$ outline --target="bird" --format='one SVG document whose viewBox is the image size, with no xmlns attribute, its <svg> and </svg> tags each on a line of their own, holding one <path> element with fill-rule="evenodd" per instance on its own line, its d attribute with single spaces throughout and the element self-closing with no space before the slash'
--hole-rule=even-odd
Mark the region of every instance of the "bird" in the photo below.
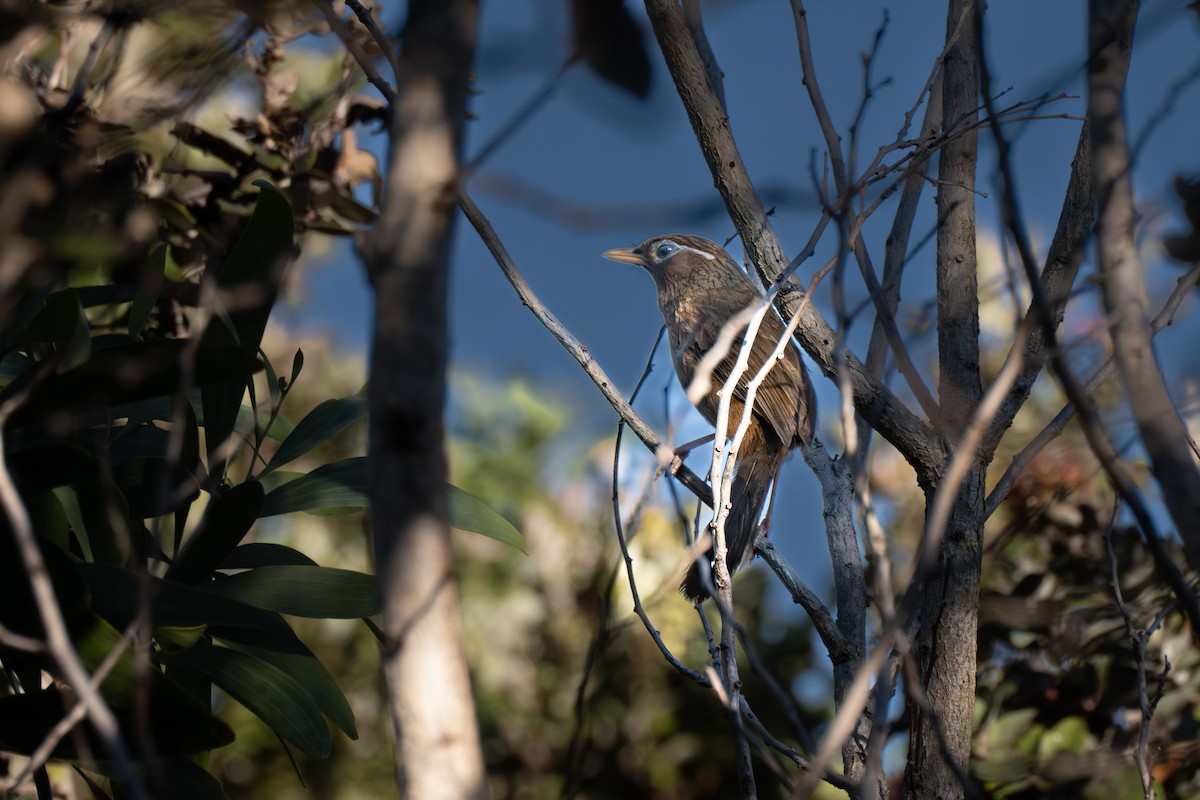
<svg viewBox="0 0 1200 800">
<path fill-rule="evenodd" d="M 742 310 L 762 302 L 763 294 L 722 246 L 701 237 L 682 233 L 654 236 L 635 247 L 611 249 L 601 254 L 606 259 L 641 266 L 655 279 L 659 308 L 666 326 L 675 373 L 686 391 L 704 354 L 712 347 L 724 325 Z M 730 574 L 751 557 L 762 510 L 770 486 L 793 448 L 811 443 L 816 422 L 816 404 L 812 385 L 798 347 L 790 339 L 769 373 L 757 389 L 750 424 L 739 449 L 731 488 L 730 509 L 726 522 L 727 564 Z M 731 397 L 727 431 L 717 433 L 723 440 L 732 437 L 741 419 L 748 385 L 785 336 L 785 326 L 771 309 L 762 320 L 750 354 L 748 365 Z M 696 403 L 696 408 L 709 423 L 716 426 L 721 392 L 736 362 L 745 335 L 744 331 L 712 372 L 709 390 Z M 701 570 L 712 569 L 712 551 L 692 563 L 680 586 L 681 593 L 694 603 L 704 600 L 708 594 Z"/>
</svg>

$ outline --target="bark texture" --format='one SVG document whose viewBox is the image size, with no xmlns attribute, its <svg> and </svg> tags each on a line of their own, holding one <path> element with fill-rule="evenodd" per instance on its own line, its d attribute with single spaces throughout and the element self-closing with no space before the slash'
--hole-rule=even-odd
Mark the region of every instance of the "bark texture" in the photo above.
<svg viewBox="0 0 1200 800">
<path fill-rule="evenodd" d="M 970 752 L 976 672 L 978 612 L 984 500 L 984 466 L 978 459 L 968 471 L 953 505 L 939 553 L 939 567 L 923 590 L 916 650 L 917 667 L 929 700 L 929 711 L 910 701 L 910 740 L 905 793 L 912 798 L 962 798 L 965 791 L 961 781 Z M 982 394 L 979 367 L 979 312 L 976 256 L 974 190 L 976 166 L 976 134 L 971 130 L 951 138 L 940 152 L 937 201 L 937 285 L 940 431 L 950 442 L 959 440 Z M 973 123 L 977 116 L 979 76 L 975 37 L 960 35 L 945 56 L 943 84 L 943 122 L 948 132 Z M 952 36 L 964 14 L 973 15 L 982 11 L 973 0 L 951 0 L 948 5 L 947 37 Z M 974 31 L 975 21 L 968 15 L 962 30 Z"/>
<path fill-rule="evenodd" d="M 362 246 L 362 255 L 375 291 L 375 320 L 371 357 L 369 447 L 373 538 L 386 644 L 384 666 L 394 730 L 400 796 L 416 798 L 484 798 L 485 773 L 467 666 L 461 642 L 461 621 L 448 520 L 443 416 L 447 359 L 447 289 L 450 247 L 470 68 L 475 50 L 477 0 L 415 0 L 410 3 L 399 56 L 398 85 L 392 114 L 386 202 L 377 224 Z"/>
<path fill-rule="evenodd" d="M 1097 254 L 1116 361 L 1144 447 L 1149 457 L 1166 505 L 1184 543 L 1186 556 L 1193 569 L 1200 569 L 1200 472 L 1187 442 L 1187 430 L 1171 398 L 1152 347 L 1144 279 L 1135 237 L 1136 214 L 1131 185 L 1131 165 L 1123 107 L 1123 93 L 1132 43 L 1133 23 L 1139 6 L 1137 0 L 1093 0 L 1089 5 L 1089 39 L 1088 114 L 1098 207 L 1097 218 Z"/>
</svg>

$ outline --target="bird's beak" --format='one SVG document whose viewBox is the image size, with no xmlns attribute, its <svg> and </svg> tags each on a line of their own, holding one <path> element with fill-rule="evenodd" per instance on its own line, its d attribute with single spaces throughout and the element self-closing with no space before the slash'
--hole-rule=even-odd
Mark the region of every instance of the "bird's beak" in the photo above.
<svg viewBox="0 0 1200 800">
<path fill-rule="evenodd" d="M 641 266 L 645 266 L 645 261 L 642 253 L 637 248 L 618 248 L 605 251 L 601 255 L 605 258 L 615 261 L 637 265 Z"/>
</svg>

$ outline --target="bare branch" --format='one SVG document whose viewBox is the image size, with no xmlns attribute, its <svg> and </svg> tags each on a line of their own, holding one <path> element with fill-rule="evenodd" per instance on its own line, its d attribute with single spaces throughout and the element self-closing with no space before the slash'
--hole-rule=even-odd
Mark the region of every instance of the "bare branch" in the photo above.
<svg viewBox="0 0 1200 800">
<path fill-rule="evenodd" d="M 1089 42 L 1094 64 L 1088 73 L 1088 107 L 1098 205 L 1097 246 L 1105 306 L 1113 326 L 1111 335 L 1117 363 L 1142 440 L 1167 508 L 1182 539 L 1188 562 L 1195 569 L 1200 569 L 1200 470 L 1187 444 L 1187 430 L 1173 404 L 1152 347 L 1144 320 L 1147 302 L 1135 235 L 1136 218 L 1130 176 L 1130 164 L 1122 102 L 1133 28 L 1138 6 L 1137 0 L 1093 0 L 1089 5 Z M 1192 618 L 1193 627 L 1200 632 L 1200 620 Z"/>
<path fill-rule="evenodd" d="M 663 641 L 660 633 L 650 620 L 640 596 L 633 569 L 633 559 L 630 553 L 621 514 L 619 491 L 619 474 L 621 441 L 626 422 L 623 418 L 618 425 L 616 437 L 612 479 L 612 501 L 616 534 L 624 563 L 634 610 L 667 662 L 680 673 L 706 688 L 713 688 L 713 682 L 706 676 L 684 665 L 670 650 Z M 649 370 L 645 370 L 631 398 L 635 397 Z"/>
<path fill-rule="evenodd" d="M 848 658 L 847 645 L 842 636 L 832 615 L 819 598 L 799 577 L 770 540 L 762 540 L 755 546 L 755 552 L 761 556 L 791 594 L 794 602 L 802 607 L 809 616 L 815 629 L 829 652 L 831 660 L 836 662 Z"/>
<path fill-rule="evenodd" d="M 345 0 L 347 6 L 351 8 L 361 23 L 368 31 L 388 61 L 392 69 L 393 79 L 398 82 L 400 78 L 400 69 L 398 60 L 396 56 L 394 44 L 380 28 L 373 16 L 373 9 L 366 9 L 359 0 Z"/>
<path fill-rule="evenodd" d="M 767 284 L 773 283 L 788 263 L 747 172 L 730 130 L 729 120 L 707 83 L 701 59 L 692 41 L 678 5 L 672 0 L 645 0 L 649 18 L 704 155 L 752 263 Z M 934 432 L 885 387 L 869 376 L 857 358 L 845 348 L 838 357 L 845 359 L 854 388 L 856 405 L 866 419 L 912 463 L 924 483 L 934 477 L 941 462 L 942 444 Z M 833 351 L 834 333 L 819 313 L 810 306 L 802 317 L 797 340 L 826 374 L 834 374 L 837 359 Z M 800 304 L 799 291 L 782 291 L 777 304 L 784 318 L 790 318 Z"/>
<path fill-rule="evenodd" d="M 517 292 L 522 302 L 577 361 L 620 416 L 655 456 L 661 467 L 672 463 L 674 451 L 661 440 L 632 408 L 615 388 L 612 382 L 584 345 L 543 305 L 526 281 L 497 235 L 491 224 L 465 190 L 459 189 L 459 205 Z M 712 506 L 712 492 L 702 478 L 685 466 L 680 465 L 674 476 L 704 503 Z"/>
<path fill-rule="evenodd" d="M 1046 323 L 1056 329 L 1061 325 L 1067 302 L 1083 256 L 1085 243 L 1095 218 L 1094 188 L 1091 170 L 1090 138 L 1086 126 L 1081 131 L 1057 227 L 1049 248 L 1045 264 L 1037 280 L 1046 297 L 1050 321 Z M 1026 342 L 1025 363 L 1012 391 L 999 411 L 985 440 L 982 451 L 989 461 L 1000 441 L 1028 396 L 1045 363 L 1047 342 L 1042 324 L 1032 330 Z M 1010 207 L 1005 198 L 1016 195 L 1004 189 L 1004 214 L 1016 225 L 1022 225 L 1018 211 Z M 1031 302 L 1024 316 L 1035 318 L 1041 312 L 1035 300 Z M 998 128 L 993 128 L 994 134 L 1003 137 Z M 1007 160 L 1007 143 L 1004 156 Z"/>
<path fill-rule="evenodd" d="M 965 789 L 958 777 L 970 754 L 972 726 L 971 702 L 975 678 L 983 524 L 984 464 L 978 457 L 978 444 L 1021 359 L 1012 357 L 984 396 L 980 377 L 979 312 L 974 193 L 979 82 L 979 68 L 975 37 L 958 33 L 974 30 L 973 20 L 983 9 L 973 0 L 949 0 L 946 16 L 947 49 L 943 65 L 943 126 L 950 135 L 938 156 L 936 287 L 937 315 L 939 428 L 956 443 L 948 466 L 926 511 L 926 526 L 918 564 L 940 564 L 939 579 L 926 581 L 915 575 L 909 590 L 921 591 L 920 625 L 915 642 L 915 658 L 936 717 L 910 700 L 910 744 L 906 767 L 907 790 L 917 796 L 961 797 Z"/>
<path fill-rule="evenodd" d="M 1139 631 L 1135 628 L 1131 614 L 1124 600 L 1118 572 L 1118 562 L 1113 543 L 1113 534 L 1120 507 L 1120 499 L 1116 498 L 1104 538 L 1110 566 L 1110 585 L 1113 591 L 1115 601 L 1124 621 L 1126 633 L 1134 652 L 1141 721 L 1134 753 L 1135 761 L 1141 781 L 1145 800 L 1152 800 L 1155 796 L 1153 776 L 1147 750 L 1150 728 L 1155 708 L 1162 694 L 1166 678 L 1170 670 L 1170 662 L 1164 657 L 1165 666 L 1161 675 L 1155 698 L 1150 697 L 1146 675 L 1146 650 L 1149 638 L 1161 623 L 1166 611 L 1159 614 L 1148 629 Z"/>
<path fill-rule="evenodd" d="M 807 90 L 826 144 L 838 197 L 837 205 L 844 211 L 851 201 L 851 189 L 840 145 L 840 137 L 837 133 L 826 105 L 815 73 L 807 24 L 807 13 L 802 0 L 791 0 L 796 29 L 803 76 L 802 81 Z M 901 372 L 928 419 L 934 421 L 938 419 L 938 406 L 908 354 L 893 317 L 887 310 L 865 243 L 855 234 L 847 233 L 848 244 L 852 248 L 871 297 L 877 303 L 877 319 L 882 325 Z M 844 214 L 841 219 L 844 228 L 848 230 L 849 222 Z"/>
<path fill-rule="evenodd" d="M 26 399 L 28 392 L 15 392 L 0 408 L 0 503 L 3 507 L 24 568 L 29 578 L 31 589 L 46 635 L 46 646 L 94 727 L 111 759 L 118 778 L 126 791 L 137 800 L 148 800 L 149 795 L 134 771 L 128 749 L 122 737 L 115 717 L 89 676 L 73 645 L 27 510 L 8 469 L 3 430 L 12 414 Z"/>
<path fill-rule="evenodd" d="M 1023 471 L 1045 447 L 1062 433 L 1068 423 L 1075 415 L 1076 407 L 1068 402 L 1056 415 L 1013 459 L 993 488 L 985 503 L 985 515 L 990 517 L 1004 500 Z M 1200 281 L 1200 264 L 1178 279 L 1174 289 L 1149 327 L 1152 335 L 1156 335 L 1171 324 L 1178 307 Z M 1082 393 L 1088 397 L 1094 396 L 1099 389 L 1115 372 L 1116 366 L 1114 357 L 1109 357 L 1082 386 Z"/>
<path fill-rule="evenodd" d="M 10 791 L 17 788 L 27 780 L 49 760 L 58 743 L 78 725 L 88 713 L 84 703 L 77 700 L 67 713 L 51 730 L 35 751 L 30 756 L 23 769 L 3 790 Z M 136 629 L 143 623 L 139 617 L 125 632 L 121 638 L 105 657 L 89 680 L 92 690 L 98 692 L 100 686 L 118 662 L 133 641 Z"/>
<path fill-rule="evenodd" d="M 388 104 L 393 104 L 396 99 L 396 90 L 379 73 L 375 66 L 374 62 L 347 28 L 345 23 L 332 7 L 331 3 L 324 0 L 311 0 L 321 13 L 351 55 L 363 70 L 369 82 L 374 85 Z M 391 57 L 391 48 L 387 47 L 383 50 Z M 396 67 L 397 75 L 400 73 Z"/>
<path fill-rule="evenodd" d="M 690 32 L 703 61 L 707 78 L 722 107 L 725 107 L 725 97 L 723 80 L 724 74 L 721 70 L 706 34 L 703 24 L 700 0 L 683 0 L 682 4 L 684 16 Z"/>
</svg>

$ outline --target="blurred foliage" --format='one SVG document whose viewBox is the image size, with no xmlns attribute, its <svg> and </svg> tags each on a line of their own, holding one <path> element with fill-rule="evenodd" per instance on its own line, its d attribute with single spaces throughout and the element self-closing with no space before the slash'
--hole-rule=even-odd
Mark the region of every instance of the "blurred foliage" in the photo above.
<svg viewBox="0 0 1200 800">
<path fill-rule="evenodd" d="M 278 749 L 324 759 L 338 738 L 357 738 L 356 717 L 337 683 L 283 616 L 358 618 L 374 613 L 373 577 L 365 573 L 322 567 L 292 547 L 251 539 L 274 494 L 288 490 L 281 466 L 307 466 L 298 481 L 328 462 L 302 461 L 363 417 L 362 404 L 350 396 L 287 420 L 301 409 L 287 399 L 304 369 L 303 355 L 294 347 L 275 363 L 259 347 L 275 300 L 297 251 L 297 235 L 316 230 L 348 234 L 375 214 L 353 198 L 353 186 L 373 180 L 346 134 L 353 122 L 377 117 L 377 106 L 353 95 L 357 74 L 344 57 L 302 96 L 298 73 L 283 67 L 285 44 L 301 32 L 320 33 L 318 17 L 282 32 L 279 21 L 296 19 L 296 9 L 276 4 L 247 16 L 235 4 L 143 3 L 55 5 L 4 2 L 0 59 L 0 389 L 6 469 L 17 489 L 0 521 L 0 750 L 31 754 L 74 702 L 75 691 L 50 654 L 19 639 L 45 636 L 18 537 L 27 527 L 16 513 L 23 506 L 74 646 L 88 671 L 119 652 L 101 690 L 154 796 L 221 797 L 223 789 L 197 765 L 253 725 L 230 726 L 210 713 L 212 687 L 257 718 Z M 51 754 L 75 765 L 98 797 L 119 791 L 105 780 L 114 768 L 102 743 L 85 724 Z M 290 512 L 334 511 L 343 498 L 322 486 L 287 505 Z M 206 129 L 201 100 L 220 111 Z M 23 763 L 4 757 L 4 775 L 15 776 Z M 46 771 L 38 770 L 37 793 L 47 796 Z"/>
<path fill-rule="evenodd" d="M 728 731 L 715 696 L 672 671 L 632 612 L 624 570 L 610 583 L 620 559 L 612 531 L 611 444 L 599 444 L 581 464 L 564 471 L 560 465 L 573 462 L 554 441 L 570 410 L 536 396 L 520 381 L 499 387 L 465 375 L 452 385 L 454 398 L 452 461 L 454 482 L 509 513 L 530 544 L 528 557 L 478 538 L 461 540 L 460 581 L 464 597 L 465 639 L 473 671 L 493 797 L 649 797 L 694 798 L 727 796 L 737 790 Z M 694 668 L 709 660 L 707 644 L 692 607 L 676 593 L 681 547 L 678 521 L 652 508 L 630 529 L 638 584 L 655 624 L 675 653 Z M 744 623 L 761 658 L 785 687 L 803 679 L 827 683 L 811 653 L 808 625 L 802 616 L 765 601 L 766 574 L 752 569 L 739 578 L 738 592 L 745 609 Z M 774 731 L 789 730 L 783 710 L 745 662 L 742 668 L 749 698 L 765 724 Z M 798 715 L 811 727 L 823 719 L 827 709 L 798 709 Z M 591 657 L 596 661 L 579 708 L 579 684 Z M 770 797 L 778 782 L 764 773 L 761 788 Z"/>
</svg>

